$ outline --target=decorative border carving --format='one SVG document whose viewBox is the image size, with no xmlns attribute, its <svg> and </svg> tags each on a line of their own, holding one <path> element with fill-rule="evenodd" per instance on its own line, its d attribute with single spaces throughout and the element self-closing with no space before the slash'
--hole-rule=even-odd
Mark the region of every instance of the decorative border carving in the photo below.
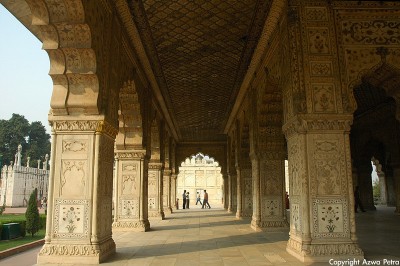
<svg viewBox="0 0 400 266">
<path fill-rule="evenodd" d="M 118 159 L 143 159 L 147 158 L 147 156 L 146 151 L 142 150 L 144 151 L 119 151 L 115 152 L 115 158 Z"/>
<path fill-rule="evenodd" d="M 356 255 L 363 256 L 363 251 L 359 248 L 357 244 L 349 243 L 341 243 L 339 244 L 314 244 L 310 246 L 310 255 L 313 256 L 325 256 L 330 257 L 328 256 L 352 255 Z"/>
<path fill-rule="evenodd" d="M 133 231 L 146 231 L 150 229 L 150 225 L 149 221 L 145 220 L 147 221 L 122 221 L 114 222 L 112 225 L 113 228 L 118 229 L 136 229 Z"/>
<path fill-rule="evenodd" d="M 115 138 L 119 130 L 109 123 L 105 121 L 94 120 L 76 121 L 77 120 L 72 121 L 66 120 L 54 121 L 55 120 L 51 121 L 53 128 L 56 132 L 71 131 L 91 131 L 103 133 L 108 135 L 111 137 Z"/>
<path fill-rule="evenodd" d="M 352 115 L 298 115 L 298 116 L 290 120 L 284 125 L 283 125 L 282 129 L 287 138 L 295 134 L 304 134 L 310 131 L 331 130 L 350 132 L 351 127 L 353 119 Z"/>
</svg>

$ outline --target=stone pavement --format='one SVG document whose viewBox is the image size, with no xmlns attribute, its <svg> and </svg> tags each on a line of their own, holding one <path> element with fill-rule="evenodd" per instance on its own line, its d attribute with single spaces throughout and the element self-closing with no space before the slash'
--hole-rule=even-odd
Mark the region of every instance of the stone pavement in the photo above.
<svg viewBox="0 0 400 266">
<path fill-rule="evenodd" d="M 249 220 L 236 220 L 233 214 L 228 214 L 223 208 L 202 210 L 195 206 L 188 210 L 179 210 L 162 221 L 151 221 L 151 230 L 147 232 L 115 232 L 113 237 L 117 246 L 117 253 L 114 257 L 103 264 L 108 265 L 144 266 L 149 265 L 153 266 L 160 265 L 164 266 L 227 265 L 231 266 L 254 265 L 280 265 L 285 266 L 304 265 L 285 251 L 288 234 L 287 230 L 279 232 L 254 232 L 249 226 Z M 364 251 L 366 259 L 373 260 L 393 259 L 400 262 L 400 216 L 393 214 L 394 208 L 379 207 L 377 211 L 371 211 L 356 214 L 358 235 L 361 247 Z M 36 255 L 40 248 L 35 249 L 1 260 L 0 265 L 8 265 L 19 266 L 32 265 L 36 263 Z M 330 265 L 328 261 L 324 263 L 315 263 L 311 265 Z"/>
</svg>

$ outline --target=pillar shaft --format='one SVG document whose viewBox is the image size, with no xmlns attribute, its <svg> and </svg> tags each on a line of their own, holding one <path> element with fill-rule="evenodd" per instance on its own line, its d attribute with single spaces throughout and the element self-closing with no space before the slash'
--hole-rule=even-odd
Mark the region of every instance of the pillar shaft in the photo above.
<svg viewBox="0 0 400 266">
<path fill-rule="evenodd" d="M 285 179 L 284 159 L 274 158 L 259 158 L 255 156 L 252 156 L 253 196 L 253 213 L 251 227 L 255 230 L 268 230 L 287 227 L 288 223 L 286 219 L 284 200 L 284 177 Z M 275 156 L 279 158 L 283 156 Z"/>
<path fill-rule="evenodd" d="M 172 211 L 171 202 L 175 202 L 171 200 L 171 170 L 164 170 L 163 173 L 164 177 L 163 178 L 163 206 L 164 212 L 172 213 Z"/>
<path fill-rule="evenodd" d="M 149 163 L 148 178 L 148 213 L 150 219 L 164 219 L 165 217 L 163 206 L 163 178 L 162 163 L 155 163 L 151 162 L 153 163 Z"/>
<path fill-rule="evenodd" d="M 237 167 L 237 207 L 236 218 L 251 217 L 253 209 L 252 186 L 251 167 L 245 167 L 243 168 Z"/>
<path fill-rule="evenodd" d="M 289 170 L 290 182 L 290 208 L 291 212 L 290 237 L 287 246 L 287 251 L 302 261 L 308 262 L 315 261 L 326 261 L 330 259 L 363 259 L 363 252 L 358 246 L 355 236 L 354 199 L 352 180 L 352 174 L 349 137 L 350 123 L 348 118 L 342 120 L 330 121 L 326 118 L 325 120 L 317 120 L 288 123 L 284 127 L 288 143 Z"/>
<path fill-rule="evenodd" d="M 114 159 L 113 152 L 116 130 L 100 118 L 96 116 L 84 121 L 53 121 L 51 168 L 48 199 L 48 211 L 47 215 L 45 243 L 38 255 L 38 264 L 67 262 L 74 264 L 97 264 L 104 260 L 115 252 L 115 244 L 112 238 L 111 224 L 112 218 L 112 201 L 113 163 Z"/>
<path fill-rule="evenodd" d="M 237 209 L 237 178 L 236 173 L 233 173 L 229 175 L 229 190 L 230 188 L 229 195 L 229 201 L 228 212 L 236 213 Z"/>
<path fill-rule="evenodd" d="M 146 231 L 150 229 L 150 224 L 148 220 L 148 171 L 148 160 L 146 156 L 146 151 L 142 150 L 117 150 L 115 154 L 117 162 L 116 167 L 116 195 L 115 210 L 116 214 L 114 218 L 113 230 L 124 231 Z"/>
<path fill-rule="evenodd" d="M 175 204 L 177 199 L 176 190 L 176 186 L 177 188 L 176 184 L 177 176 L 176 174 L 171 174 L 171 188 L 170 186 L 171 196 L 173 208 L 174 209 L 176 210 L 177 208 L 176 209 L 176 204 Z"/>
<path fill-rule="evenodd" d="M 394 183 L 394 189 L 396 197 L 396 203 L 395 208 L 396 206 L 395 212 L 396 214 L 400 214 L 400 167 L 393 167 Z"/>
</svg>

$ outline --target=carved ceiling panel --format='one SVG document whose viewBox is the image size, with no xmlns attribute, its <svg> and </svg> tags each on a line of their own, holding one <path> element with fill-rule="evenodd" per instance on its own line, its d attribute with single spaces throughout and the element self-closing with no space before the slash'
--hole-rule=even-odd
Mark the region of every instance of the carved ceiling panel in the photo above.
<svg viewBox="0 0 400 266">
<path fill-rule="evenodd" d="M 177 125 L 182 141 L 207 141 L 224 140 L 223 129 L 232 107 L 265 21 L 271 1 L 253 0 L 201 0 L 197 1 L 187 0 L 143 0 L 141 1 L 128 1 L 134 20 L 140 31 L 141 37 L 146 45 L 146 52 L 152 63 L 152 68 L 157 77 L 165 100 Z"/>
</svg>

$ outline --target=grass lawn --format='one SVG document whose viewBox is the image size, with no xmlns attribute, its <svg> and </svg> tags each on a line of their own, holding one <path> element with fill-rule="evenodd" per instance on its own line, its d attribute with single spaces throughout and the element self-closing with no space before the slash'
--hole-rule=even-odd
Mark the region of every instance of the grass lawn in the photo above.
<svg viewBox="0 0 400 266">
<path fill-rule="evenodd" d="M 41 229 L 32 237 L 31 235 L 27 233 L 25 237 L 21 237 L 16 239 L 8 240 L 0 240 L 0 252 L 2 251 L 32 242 L 43 239 L 45 235 L 45 229 Z M 2 223 L 10 221 L 15 221 L 26 220 L 25 218 L 25 214 L 3 214 L 1 215 L 0 216 L 0 223 Z"/>
<path fill-rule="evenodd" d="M 40 229 L 32 238 L 30 234 L 29 236 L 28 234 L 24 237 L 19 238 L 10 240 L 1 240 L 0 243 L 0 252 L 8 249 L 16 247 L 22 245 L 39 240 L 43 239 L 45 236 L 45 231 L 44 229 Z"/>
</svg>

